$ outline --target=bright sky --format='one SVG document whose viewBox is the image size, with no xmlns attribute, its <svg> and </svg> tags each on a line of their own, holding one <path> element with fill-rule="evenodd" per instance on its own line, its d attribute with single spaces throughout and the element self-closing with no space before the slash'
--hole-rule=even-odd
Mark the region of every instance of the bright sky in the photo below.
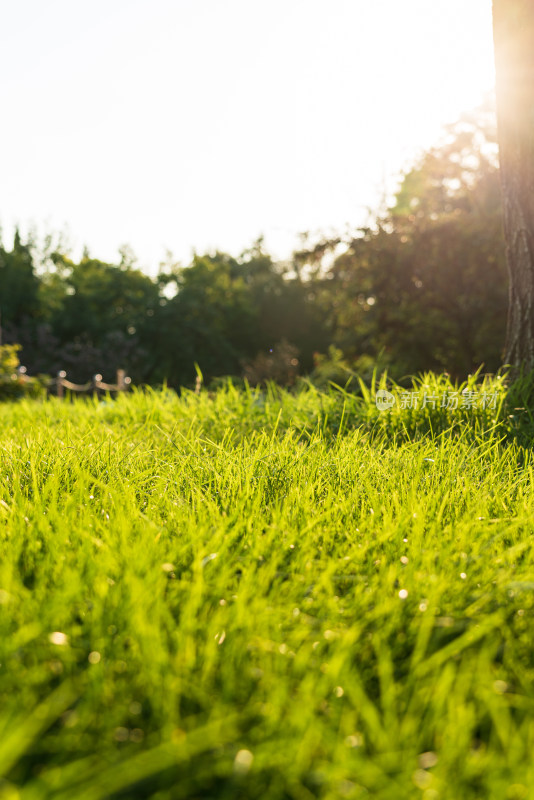
<svg viewBox="0 0 534 800">
<path fill-rule="evenodd" d="M 8 244 L 16 222 L 25 232 L 32 222 L 40 232 L 66 230 L 76 257 L 85 243 L 94 257 L 116 261 L 118 246 L 129 243 L 145 269 L 153 273 L 169 248 L 186 264 L 192 251 L 219 248 L 237 255 L 262 233 L 275 256 L 288 257 L 301 231 L 339 231 L 366 221 L 368 208 L 377 208 L 385 186 L 390 192 L 401 169 L 439 137 L 441 126 L 477 104 L 494 83 L 490 0 L 136 0 L 5 0 L 0 7 L 0 107 L 0 221 Z"/>
</svg>

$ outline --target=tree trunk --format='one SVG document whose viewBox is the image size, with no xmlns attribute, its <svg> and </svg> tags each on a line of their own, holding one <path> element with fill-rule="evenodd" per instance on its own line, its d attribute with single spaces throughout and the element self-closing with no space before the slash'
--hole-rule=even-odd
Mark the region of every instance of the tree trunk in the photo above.
<svg viewBox="0 0 534 800">
<path fill-rule="evenodd" d="M 505 363 L 534 370 L 534 0 L 493 0 L 493 20 L 496 72 L 496 86 L 501 178 L 506 254 L 509 276 L 509 305 L 505 351 Z"/>
</svg>

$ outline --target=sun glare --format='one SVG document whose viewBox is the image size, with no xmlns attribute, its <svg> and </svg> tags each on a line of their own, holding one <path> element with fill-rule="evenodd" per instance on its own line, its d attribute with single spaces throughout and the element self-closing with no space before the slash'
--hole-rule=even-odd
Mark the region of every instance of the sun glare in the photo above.
<svg viewBox="0 0 534 800">
<path fill-rule="evenodd" d="M 409 126 L 413 145 L 424 144 L 430 128 L 439 120 L 443 125 L 450 122 L 464 111 L 468 111 L 481 102 L 487 93 L 493 91 L 495 81 L 490 0 L 474 1 L 467 3 L 450 2 L 447 7 L 440 3 L 416 2 L 403 4 L 402 16 L 397 8 L 398 27 L 394 31 L 389 24 L 385 29 L 385 46 L 380 48 L 385 62 L 384 67 L 395 79 L 397 90 L 392 100 L 396 119 Z"/>
<path fill-rule="evenodd" d="M 262 232 L 277 257 L 286 258 L 303 230 L 338 230 L 359 223 L 380 200 L 383 183 L 393 180 L 421 150 L 434 144 L 443 126 L 478 104 L 494 85 L 491 0 L 330 0 L 226 1 L 128 3 L 118 0 L 104 30 L 97 14 L 80 27 L 83 14 L 75 4 L 64 4 L 65 13 L 46 13 L 36 2 L 29 32 L 17 4 L 11 4 L 11 30 L 24 32 L 20 42 L 29 56 L 21 62 L 15 33 L 0 55 L 6 76 L 14 76 L 0 88 L 0 98 L 18 124 L 5 129 L 5 151 L 11 155 L 2 175 L 5 201 L 0 201 L 0 220 L 4 226 L 32 221 L 72 232 L 77 248 L 87 243 L 104 258 L 113 259 L 120 243 L 129 242 L 145 267 L 154 270 L 167 249 L 187 261 L 193 248 L 241 251 Z M 98 38 L 99 56 L 90 66 L 78 55 L 90 50 Z M 57 109 L 65 109 L 64 124 L 58 125 Z"/>
</svg>

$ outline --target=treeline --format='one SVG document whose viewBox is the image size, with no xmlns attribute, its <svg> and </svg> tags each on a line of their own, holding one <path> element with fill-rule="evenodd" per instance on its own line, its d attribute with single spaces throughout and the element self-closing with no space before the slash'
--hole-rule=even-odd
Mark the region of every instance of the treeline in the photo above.
<svg viewBox="0 0 534 800">
<path fill-rule="evenodd" d="M 492 113 L 486 108 L 450 127 L 442 144 L 425 153 L 404 179 L 393 204 L 369 226 L 348 239 L 318 240 L 296 252 L 286 264 L 275 263 L 260 241 L 237 258 L 224 253 L 196 255 L 188 266 L 166 265 L 154 279 L 143 273 L 125 248 L 118 264 L 105 263 L 86 254 L 76 263 L 61 246 L 40 248 L 16 233 L 12 246 L 0 245 L 0 306 L 3 343 L 21 343 L 21 360 L 30 374 L 53 374 L 64 368 L 73 381 L 84 381 L 97 371 L 112 379 L 116 368 L 125 367 L 135 383 L 191 385 L 198 363 L 206 381 L 222 375 L 246 375 L 253 383 L 269 376 L 290 384 L 297 373 L 338 381 L 351 370 L 365 371 L 377 362 L 396 378 L 430 369 L 462 377 L 484 364 L 485 371 L 494 371 L 501 365 L 507 308 L 507 282 L 500 214 L 500 194 Z"/>
</svg>

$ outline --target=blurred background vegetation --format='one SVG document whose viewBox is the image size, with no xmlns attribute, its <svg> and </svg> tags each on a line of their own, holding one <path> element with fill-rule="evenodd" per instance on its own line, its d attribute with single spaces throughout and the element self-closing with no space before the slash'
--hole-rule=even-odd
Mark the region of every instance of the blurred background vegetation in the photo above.
<svg viewBox="0 0 534 800">
<path fill-rule="evenodd" d="M 21 344 L 19 359 L 30 375 L 52 374 L 63 368 L 71 380 L 83 382 L 97 372 L 112 380 L 117 368 L 125 368 L 135 383 L 167 383 L 173 388 L 194 383 L 198 363 L 206 382 L 228 375 L 247 378 L 253 385 L 271 379 L 290 386 L 298 375 L 310 375 L 318 383 L 345 381 L 353 372 L 365 376 L 375 365 L 386 369 L 395 380 L 426 370 L 443 371 L 460 380 L 483 365 L 486 372 L 495 372 L 502 362 L 508 299 L 494 113 L 489 103 L 446 129 L 441 144 L 426 152 L 403 177 L 394 202 L 376 214 L 371 224 L 349 236 L 315 240 L 303 236 L 302 247 L 285 263 L 276 263 L 259 240 L 239 257 L 220 252 L 195 255 L 189 265 L 181 266 L 168 259 L 154 279 L 141 272 L 127 246 L 121 250 L 119 263 L 107 264 L 85 253 L 79 262 L 73 261 L 58 237 L 50 236 L 43 242 L 16 233 L 12 245 L 0 244 L 0 306 L 3 344 Z"/>
</svg>

